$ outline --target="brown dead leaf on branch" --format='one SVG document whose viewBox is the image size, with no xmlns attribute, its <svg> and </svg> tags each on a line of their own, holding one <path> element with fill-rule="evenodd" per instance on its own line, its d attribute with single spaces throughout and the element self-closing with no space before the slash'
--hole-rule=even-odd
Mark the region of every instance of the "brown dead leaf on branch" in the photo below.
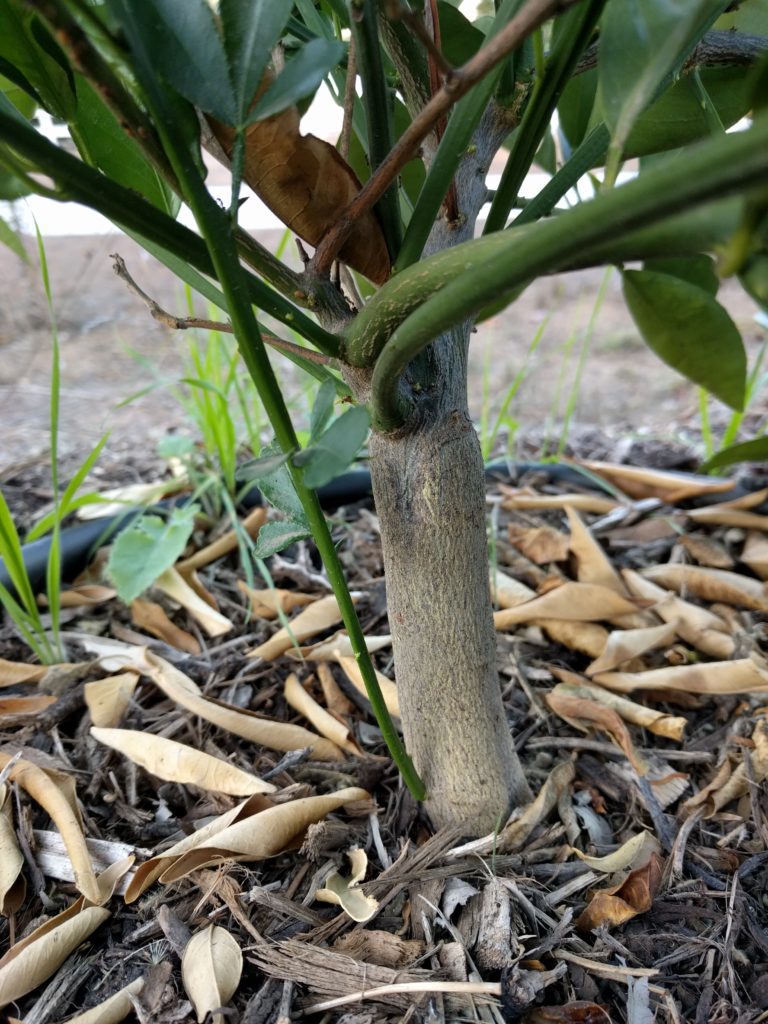
<svg viewBox="0 0 768 1024">
<path fill-rule="evenodd" d="M 353 170 L 331 144 L 310 134 L 301 135 L 299 113 L 296 107 L 291 107 L 278 114 L 248 126 L 245 133 L 244 180 L 285 225 L 311 245 L 316 246 L 363 187 Z M 377 284 L 383 284 L 390 274 L 390 261 L 380 222 L 370 210 L 358 219 L 339 254 L 339 259 Z M 235 132 L 229 127 L 209 117 L 211 128 L 228 157 L 232 156 Z M 274 79 L 272 73 L 267 70 L 255 98 L 256 102 Z"/>
</svg>

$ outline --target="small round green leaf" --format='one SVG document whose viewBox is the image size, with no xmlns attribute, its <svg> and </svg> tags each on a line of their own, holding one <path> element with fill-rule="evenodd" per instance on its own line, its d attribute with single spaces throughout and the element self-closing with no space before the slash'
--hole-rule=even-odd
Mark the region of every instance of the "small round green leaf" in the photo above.
<svg viewBox="0 0 768 1024">
<path fill-rule="evenodd" d="M 647 270 L 638 271 L 630 270 L 623 273 L 624 297 L 645 342 L 663 360 L 690 380 L 702 386 L 730 407 L 742 411 L 745 398 L 747 363 L 743 342 L 736 326 L 726 310 L 707 292 L 693 284 L 671 275 Z"/>
</svg>

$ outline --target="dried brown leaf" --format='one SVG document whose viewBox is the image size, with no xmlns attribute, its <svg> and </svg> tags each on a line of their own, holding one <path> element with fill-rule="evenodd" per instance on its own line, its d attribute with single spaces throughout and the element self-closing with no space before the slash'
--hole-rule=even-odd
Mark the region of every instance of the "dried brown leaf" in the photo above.
<svg viewBox="0 0 768 1024">
<path fill-rule="evenodd" d="M 338 657 L 354 657 L 354 652 L 349 636 L 346 631 L 342 630 L 337 632 L 327 639 L 310 645 L 302 646 L 298 648 L 293 647 L 286 651 L 286 656 L 297 661 L 329 662 L 338 660 Z M 371 653 L 391 647 L 391 635 L 365 636 L 366 649 Z"/>
<path fill-rule="evenodd" d="M 591 676 L 604 671 L 609 671 L 632 659 L 640 657 L 647 652 L 673 643 L 676 635 L 675 623 L 666 623 L 661 625 L 628 630 L 613 630 L 608 637 L 605 648 L 601 653 L 585 670 L 586 675 Z"/>
<path fill-rule="evenodd" d="M 741 555 L 741 559 L 761 580 L 768 580 L 768 537 L 753 531 L 748 533 Z"/>
<path fill-rule="evenodd" d="M 758 692 L 768 689 L 768 671 L 749 658 L 722 662 L 716 662 L 669 667 L 637 673 L 619 672 L 598 673 L 593 677 L 593 681 L 618 692 L 631 692 L 635 690 L 679 690 L 686 693 L 709 694 L 728 694 Z"/>
<path fill-rule="evenodd" d="M 206 790 L 242 797 L 258 793 L 273 793 L 277 787 L 227 762 L 181 743 L 142 731 L 95 727 L 90 730 L 93 737 L 99 742 L 119 752 L 154 775 L 166 781 L 194 785 Z"/>
<path fill-rule="evenodd" d="M 572 460 L 578 465 L 582 466 L 611 483 L 627 495 L 635 499 L 650 497 L 657 497 L 670 504 L 707 494 L 721 493 L 732 489 L 732 481 L 728 480 L 707 479 L 692 474 L 671 472 L 589 460 Z"/>
<path fill-rule="evenodd" d="M 682 740 L 687 721 L 683 716 L 673 716 L 639 704 L 606 689 L 585 682 L 579 683 L 570 682 L 558 684 L 553 692 L 561 692 L 568 696 L 583 697 L 597 702 L 613 709 L 626 721 L 647 729 L 655 734 L 678 742 Z"/>
<path fill-rule="evenodd" d="M 339 624 L 342 617 L 334 595 L 328 595 L 310 605 L 290 621 L 289 628 L 282 627 L 267 641 L 247 653 L 247 658 L 261 658 L 265 660 L 273 660 L 285 652 L 294 644 L 318 634 Z"/>
<path fill-rule="evenodd" d="M 523 555 L 537 564 L 543 564 L 566 560 L 568 556 L 569 545 L 567 536 L 559 531 L 549 526 L 525 527 L 511 522 L 508 526 L 508 539 Z"/>
<path fill-rule="evenodd" d="M 607 1009 L 593 1002 L 582 1000 L 578 1000 L 559 1006 L 539 1006 L 527 1011 L 521 1019 L 521 1024 L 611 1024 L 611 1018 Z"/>
<path fill-rule="evenodd" d="M 93 606 L 106 602 L 114 598 L 117 592 L 112 588 L 97 584 L 81 584 L 61 591 L 60 596 L 61 608 L 71 608 Z"/>
<path fill-rule="evenodd" d="M 16 912 L 22 904 L 26 891 L 26 883 L 21 873 L 24 865 L 24 858 L 19 847 L 13 823 L 11 792 L 4 783 L 0 787 L 0 914 L 7 917 Z"/>
<path fill-rule="evenodd" d="M 107 999 L 86 1011 L 68 1019 L 65 1024 L 118 1024 L 134 1011 L 134 999 L 141 995 L 146 980 L 140 976 Z"/>
<path fill-rule="evenodd" d="M 608 630 L 602 625 L 592 622 L 577 622 L 566 620 L 545 618 L 532 620 L 530 625 L 541 627 L 553 641 L 574 650 L 593 658 L 597 657 L 604 651 L 609 635 Z"/>
<path fill-rule="evenodd" d="M 657 853 L 651 853 L 647 863 L 630 872 L 626 879 L 618 885 L 594 894 L 590 902 L 574 924 L 579 931 L 590 931 L 600 926 L 615 927 L 650 909 L 661 882 L 663 862 Z"/>
<path fill-rule="evenodd" d="M 491 570 L 490 574 L 491 594 L 493 603 L 503 609 L 515 607 L 537 597 L 536 592 L 522 582 L 506 574 L 497 568 Z"/>
<path fill-rule="evenodd" d="M 182 978 L 185 990 L 195 1008 L 198 1024 L 207 1019 L 213 1024 L 223 1024 L 227 1015 L 219 1011 L 226 1007 L 240 984 L 243 965 L 242 951 L 234 938 L 225 928 L 211 924 L 205 929 L 193 935 L 186 947 L 182 959 Z"/>
<path fill-rule="evenodd" d="M 680 542 L 694 561 L 701 565 L 716 568 L 731 570 L 734 566 L 734 562 L 724 546 L 714 539 L 702 534 L 685 534 L 680 537 Z"/>
<path fill-rule="evenodd" d="M 541 596 L 518 606 L 494 613 L 494 623 L 497 630 L 507 629 L 520 623 L 543 618 L 577 621 L 595 621 L 608 620 L 635 612 L 637 608 L 636 603 L 606 587 L 588 583 L 566 582 Z"/>
<path fill-rule="evenodd" d="M 85 700 L 94 725 L 101 727 L 113 727 L 119 724 L 132 699 L 138 680 L 138 675 L 133 672 L 127 672 L 86 683 L 84 689 Z"/>
<path fill-rule="evenodd" d="M 48 670 L 50 666 L 30 665 L 25 662 L 17 662 L 0 659 L 0 687 L 4 687 L 24 683 L 36 683 L 41 681 Z"/>
<path fill-rule="evenodd" d="M 572 848 L 571 852 L 575 854 L 592 870 L 601 872 L 605 874 L 612 874 L 644 866 L 648 861 L 653 853 L 660 854 L 661 848 L 657 839 L 650 833 L 646 831 L 641 831 L 628 839 L 616 850 L 607 855 L 599 857 L 586 855 L 576 848 Z"/>
<path fill-rule="evenodd" d="M 341 721 L 320 705 L 314 699 L 300 683 L 296 675 L 292 672 L 286 679 L 284 685 L 284 695 L 288 704 L 310 722 L 321 735 L 354 756 L 363 757 L 363 752 L 355 741 L 347 724 Z"/>
<path fill-rule="evenodd" d="M 333 871 L 326 880 L 324 886 L 315 892 L 315 900 L 341 906 L 345 913 L 357 923 L 366 923 L 378 912 L 379 904 L 376 899 L 363 893 L 359 886 L 366 874 L 368 862 L 365 851 L 356 847 L 349 850 L 347 854 L 351 865 L 351 872 L 349 876 L 343 876 L 337 871 Z"/>
<path fill-rule="evenodd" d="M 11 719 L 20 715 L 35 715 L 45 710 L 57 701 L 58 697 L 47 695 L 36 695 L 34 696 L 15 696 L 0 698 L 0 719 Z"/>
<path fill-rule="evenodd" d="M 733 771 L 721 776 L 719 771 L 711 784 L 682 806 L 684 811 L 691 811 L 703 803 L 707 807 L 703 817 L 708 818 L 729 804 L 745 795 L 750 789 L 752 783 L 760 787 L 768 777 L 768 723 L 761 718 L 755 727 L 752 738 L 755 747 L 750 753 L 751 778 L 743 762 L 737 765 Z"/>
<path fill-rule="evenodd" d="M 725 526 L 758 531 L 768 531 L 768 517 L 755 513 L 722 505 L 691 510 L 687 512 L 688 517 L 696 523 L 701 524 Z"/>
<path fill-rule="evenodd" d="M 575 509 L 567 505 L 566 510 L 570 528 L 569 547 L 575 558 L 577 567 L 577 578 L 580 583 L 596 584 L 612 590 L 624 597 L 628 596 L 625 586 L 601 546 L 596 540 Z"/>
<path fill-rule="evenodd" d="M 256 506 L 240 523 L 239 531 L 232 529 L 223 534 L 214 541 L 196 552 L 191 556 L 176 563 L 175 567 L 182 575 L 201 568 L 236 550 L 239 543 L 239 533 L 244 531 L 253 538 L 257 536 L 260 529 L 267 517 L 267 509 L 263 506 Z"/>
<path fill-rule="evenodd" d="M 712 602 L 718 601 L 738 607 L 761 611 L 768 611 L 768 598 L 764 584 L 758 580 L 733 572 L 705 567 L 676 564 L 666 564 L 647 568 L 642 571 L 642 577 L 681 593 L 686 591 L 704 600 Z"/>
<path fill-rule="evenodd" d="M 376 669 L 375 674 L 379 684 L 386 707 L 390 714 L 399 717 L 400 713 L 399 699 L 396 684 Z M 353 657 L 347 657 L 339 655 L 336 660 L 343 670 L 347 677 L 357 690 L 367 698 L 368 694 L 365 685 L 357 660 Z"/>
<path fill-rule="evenodd" d="M 171 568 L 162 573 L 155 582 L 154 586 L 185 608 L 207 634 L 212 637 L 222 636 L 231 631 L 234 627 L 233 623 L 198 595 L 187 580 L 175 568 Z"/>
<path fill-rule="evenodd" d="M 502 506 L 505 510 L 522 510 L 555 509 L 564 511 L 568 506 L 586 513 L 592 513 L 600 515 L 608 513 L 619 507 L 619 502 L 611 498 L 605 498 L 590 494 L 574 493 L 569 493 L 557 495 L 542 495 L 526 491 L 517 491 L 511 488 L 501 487 L 502 491 L 505 495 Z"/>
<path fill-rule="evenodd" d="M 637 753 L 628 730 L 617 711 L 592 699 L 574 695 L 567 688 L 559 686 L 545 696 L 546 702 L 552 710 L 570 724 L 584 731 L 596 728 L 605 733 L 622 751 L 639 774 L 646 774 L 646 764 Z"/>
<path fill-rule="evenodd" d="M 243 581 L 238 580 L 236 585 L 240 591 L 248 600 L 251 617 L 272 620 L 278 617 L 279 612 L 289 615 L 298 608 L 302 608 L 318 600 L 317 595 L 312 595 L 292 590 L 281 589 L 276 587 L 260 589 L 251 588 Z"/>
<path fill-rule="evenodd" d="M 173 623 L 161 605 L 144 598 L 137 598 L 131 604 L 130 608 L 132 621 L 138 629 L 143 630 L 160 639 L 169 645 L 190 654 L 199 655 L 201 651 L 200 643 L 193 635 Z"/>
</svg>

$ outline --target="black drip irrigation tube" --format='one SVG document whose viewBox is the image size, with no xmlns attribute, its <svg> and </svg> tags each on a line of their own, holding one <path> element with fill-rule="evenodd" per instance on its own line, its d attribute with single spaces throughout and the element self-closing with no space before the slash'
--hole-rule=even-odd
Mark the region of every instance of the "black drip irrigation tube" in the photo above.
<svg viewBox="0 0 768 1024">
<path fill-rule="evenodd" d="M 70 582 L 84 570 L 98 548 L 108 543 L 141 514 L 167 510 L 190 499 L 169 499 L 155 505 L 132 508 L 113 516 L 109 516 L 68 527 L 61 531 L 61 573 L 63 582 Z M 597 490 L 599 478 L 572 465 L 560 463 L 516 462 L 504 460 L 487 464 L 485 471 L 488 479 L 510 482 L 529 472 L 543 473 L 550 481 L 582 486 L 591 483 Z M 371 497 L 371 478 L 368 469 L 347 471 L 317 491 L 323 508 L 332 510 Z M 24 565 L 33 589 L 36 593 L 45 583 L 51 538 L 47 536 L 22 547 Z M 735 482 L 732 490 L 704 496 L 699 501 L 703 504 L 734 499 L 746 493 L 748 489 Z M 254 486 L 242 497 L 241 507 L 247 510 L 264 503 L 260 491 Z M 15 596 L 15 591 L 4 563 L 0 558 L 0 584 Z M 680 473 L 680 477 L 693 481 L 705 479 L 713 482 L 716 478 Z"/>
</svg>

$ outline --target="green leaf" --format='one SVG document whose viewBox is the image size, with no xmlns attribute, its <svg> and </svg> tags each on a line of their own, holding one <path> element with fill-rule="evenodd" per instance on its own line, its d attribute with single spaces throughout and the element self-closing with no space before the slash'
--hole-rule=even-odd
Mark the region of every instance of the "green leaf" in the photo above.
<svg viewBox="0 0 768 1024">
<path fill-rule="evenodd" d="M 0 74 L 0 90 L 4 95 L 17 109 L 24 118 L 31 119 L 38 104 L 37 100 L 30 92 L 31 87 L 22 75 L 18 83 Z M 15 70 L 9 67 L 9 71 L 13 72 Z M 0 69 L 4 63 L 0 61 Z"/>
<path fill-rule="evenodd" d="M 645 270 L 666 274 L 688 282 L 702 289 L 712 296 L 716 295 L 720 284 L 720 280 L 715 270 L 714 260 L 710 257 L 703 254 L 697 254 L 689 257 L 676 257 L 658 258 L 645 261 L 643 266 Z"/>
<path fill-rule="evenodd" d="M 741 0 L 741 2 L 729 5 L 730 9 L 718 19 L 714 26 L 717 30 L 728 31 L 737 31 L 749 34 L 768 36 L 768 0 Z"/>
<path fill-rule="evenodd" d="M 114 583 L 122 601 L 129 604 L 149 587 L 165 571 L 174 565 L 183 552 L 194 528 L 194 518 L 198 511 L 195 505 L 176 507 L 166 521 L 155 515 L 143 515 L 137 519 L 119 535 L 113 545 L 107 566 L 107 573 Z"/>
<path fill-rule="evenodd" d="M 254 553 L 256 557 L 264 559 L 284 549 L 294 543 L 311 535 L 310 531 L 307 525 L 288 519 L 280 521 L 272 521 L 265 524 L 260 528 L 255 545 Z"/>
<path fill-rule="evenodd" d="M 448 61 L 455 67 L 461 66 L 473 57 L 483 43 L 485 38 L 484 33 L 477 29 L 455 5 L 444 0 L 439 0 L 437 5 L 440 29 L 441 50 Z"/>
<path fill-rule="evenodd" d="M 192 438 L 181 435 L 168 434 L 159 440 L 157 447 L 157 452 L 160 457 L 168 459 L 173 458 L 183 459 L 189 456 L 194 450 L 195 444 Z"/>
<path fill-rule="evenodd" d="M 744 268 L 740 271 L 739 276 L 741 284 L 754 301 L 764 309 L 768 310 L 768 256 L 764 253 L 759 253 L 748 260 Z"/>
<path fill-rule="evenodd" d="M 260 474 L 258 478 L 258 486 L 266 500 L 293 522 L 306 525 L 306 517 L 285 460 L 281 460 L 277 468 L 264 474 Z M 274 442 L 262 449 L 262 456 L 280 456 L 284 454 L 277 443 Z"/>
<path fill-rule="evenodd" d="M 294 456 L 294 465 L 304 467 L 304 483 L 311 488 L 318 488 L 329 482 L 346 470 L 354 460 L 367 437 L 370 424 L 369 411 L 363 406 L 354 406 L 335 420 L 321 436 L 309 446 Z"/>
<path fill-rule="evenodd" d="M 0 243 L 5 245 L 13 251 L 25 263 L 29 262 L 28 256 L 21 239 L 18 235 L 4 219 L 0 217 Z"/>
<path fill-rule="evenodd" d="M 768 436 L 763 436 L 758 438 L 732 445 L 716 453 L 701 466 L 701 471 L 706 472 L 739 462 L 750 461 L 763 461 L 768 460 Z"/>
<path fill-rule="evenodd" d="M 727 0 L 611 0 L 604 13 L 601 24 L 598 95 L 603 117 L 611 130 L 614 146 L 623 149 L 635 121 L 650 102 L 665 77 L 676 69 L 701 36 L 728 4 Z"/>
<path fill-rule="evenodd" d="M 230 75 L 238 121 L 244 122 L 253 99 L 257 91 L 272 50 L 280 38 L 291 13 L 291 4 L 272 0 L 220 0 L 219 9 L 225 50 L 229 63 Z"/>
<path fill-rule="evenodd" d="M 317 38 L 302 47 L 296 56 L 287 63 L 285 68 L 270 86 L 251 111 L 246 120 L 249 124 L 272 116 L 295 104 L 300 99 L 315 92 L 328 72 L 340 61 L 344 53 L 344 46 L 340 42 Z"/>
<path fill-rule="evenodd" d="M 741 336 L 726 310 L 706 291 L 681 279 L 663 273 L 630 270 L 623 273 L 623 281 L 625 300 L 646 343 L 663 360 L 690 380 L 702 386 L 732 408 L 743 410 L 746 385 L 747 361 Z"/>
<path fill-rule="evenodd" d="M 115 117 L 85 79 L 78 75 L 75 79 L 78 103 L 76 116 L 70 123 L 71 134 L 83 159 L 100 169 L 115 181 L 139 193 L 170 216 L 175 217 L 180 207 L 180 200 L 164 183 L 133 140 L 123 129 Z"/>
<path fill-rule="evenodd" d="M 237 473 L 237 479 L 242 482 L 256 482 L 274 473 L 279 468 L 287 463 L 292 453 L 278 451 L 247 461 L 239 467 Z"/>
<path fill-rule="evenodd" d="M 328 424 L 333 414 L 336 397 L 336 389 L 332 381 L 326 381 L 319 389 L 312 408 L 310 418 L 310 436 L 312 440 L 318 438 Z"/>
<path fill-rule="evenodd" d="M 75 109 L 75 100 L 70 73 L 64 55 L 36 16 L 25 12 L 15 0 L 4 0 L 0 5 L 0 56 L 20 72 L 33 88 L 49 112 L 67 121 L 73 114 Z"/>
<path fill-rule="evenodd" d="M 142 3 L 130 4 L 131 31 L 137 33 L 156 72 L 196 107 L 228 124 L 235 124 L 237 120 L 235 99 L 229 75 L 227 56 L 211 7 L 205 0 L 186 0 L 181 4 L 174 0 L 142 0 Z M 126 29 L 127 0 L 108 0 L 109 8 Z"/>
</svg>

